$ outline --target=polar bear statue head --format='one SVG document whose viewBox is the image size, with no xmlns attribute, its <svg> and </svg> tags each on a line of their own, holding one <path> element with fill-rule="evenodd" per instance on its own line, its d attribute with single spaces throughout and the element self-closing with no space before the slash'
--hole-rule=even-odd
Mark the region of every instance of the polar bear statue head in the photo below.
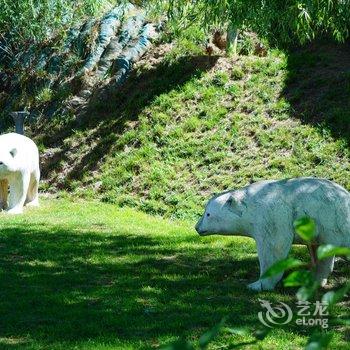
<svg viewBox="0 0 350 350">
<path fill-rule="evenodd" d="M 10 149 L 1 149 L 0 152 L 0 177 L 2 176 L 6 176 L 13 172 L 17 170 L 18 166 L 18 162 L 16 160 L 17 149 L 16 148 L 12 148 Z"/>
<path fill-rule="evenodd" d="M 240 235 L 242 232 L 242 228 L 244 219 L 243 216 L 246 209 L 246 205 L 244 201 L 244 194 L 239 191 L 227 192 L 218 195 L 209 200 L 203 215 L 195 226 L 196 231 L 202 236 L 214 234 L 231 235 Z"/>
</svg>

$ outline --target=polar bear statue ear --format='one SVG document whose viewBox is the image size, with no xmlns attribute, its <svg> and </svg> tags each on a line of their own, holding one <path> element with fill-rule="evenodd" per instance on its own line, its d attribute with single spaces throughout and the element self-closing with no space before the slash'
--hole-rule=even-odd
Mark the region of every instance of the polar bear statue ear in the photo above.
<svg viewBox="0 0 350 350">
<path fill-rule="evenodd" d="M 245 207 L 246 209 L 246 205 L 243 201 L 243 199 L 239 199 L 234 196 L 235 195 L 230 195 L 230 196 L 226 202 L 226 204 L 232 212 L 241 217 L 243 215 L 243 211 Z"/>
<path fill-rule="evenodd" d="M 10 152 L 11 156 L 14 158 L 15 157 L 17 153 L 17 149 L 15 148 L 13 148 Z"/>
</svg>

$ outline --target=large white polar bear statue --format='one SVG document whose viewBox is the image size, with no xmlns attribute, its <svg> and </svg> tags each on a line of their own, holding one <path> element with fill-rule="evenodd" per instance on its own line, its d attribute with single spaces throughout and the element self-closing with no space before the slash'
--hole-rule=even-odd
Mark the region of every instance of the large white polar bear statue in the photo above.
<svg viewBox="0 0 350 350">
<path fill-rule="evenodd" d="M 22 135 L 14 133 L 0 135 L 0 203 L 1 209 L 8 209 L 8 213 L 13 214 L 19 214 L 23 212 L 23 207 L 25 204 L 33 206 L 38 206 L 38 188 L 40 176 L 39 161 L 39 155 L 38 148 L 32 140 Z M 8 188 L 9 190 L 9 201 L 8 198 Z"/>
<path fill-rule="evenodd" d="M 219 194 L 209 201 L 202 217 L 197 223 L 196 230 L 201 235 L 215 234 L 248 236 L 256 240 L 260 269 L 260 277 L 272 265 L 278 261 L 287 257 L 293 243 L 301 243 L 294 231 L 293 222 L 300 217 L 308 216 L 316 220 L 317 230 L 317 244 L 331 244 L 338 246 L 350 247 L 350 193 L 336 183 L 327 180 L 314 178 L 297 178 L 279 181 L 264 181 L 255 183 L 240 189 Z M 326 284 L 327 278 L 334 268 L 334 257 L 317 262 L 316 276 L 322 285 Z M 270 278 L 261 279 L 251 284 L 247 287 L 254 290 L 272 290 L 281 278 L 283 274 Z"/>
</svg>

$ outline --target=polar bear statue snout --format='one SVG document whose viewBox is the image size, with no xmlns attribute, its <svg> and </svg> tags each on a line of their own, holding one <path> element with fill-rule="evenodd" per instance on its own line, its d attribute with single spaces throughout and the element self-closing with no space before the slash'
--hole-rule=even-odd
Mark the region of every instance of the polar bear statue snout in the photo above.
<svg viewBox="0 0 350 350">
<path fill-rule="evenodd" d="M 199 220 L 195 226 L 195 229 L 199 235 L 201 235 L 205 234 L 205 231 L 202 230 L 202 218 L 200 219 Z"/>
<path fill-rule="evenodd" d="M 23 212 L 23 205 L 34 206 L 38 206 L 38 189 L 40 177 L 39 158 L 39 152 L 37 147 L 33 141 L 25 136 L 14 133 L 0 135 L 0 208 L 11 214 L 19 214 Z"/>
</svg>

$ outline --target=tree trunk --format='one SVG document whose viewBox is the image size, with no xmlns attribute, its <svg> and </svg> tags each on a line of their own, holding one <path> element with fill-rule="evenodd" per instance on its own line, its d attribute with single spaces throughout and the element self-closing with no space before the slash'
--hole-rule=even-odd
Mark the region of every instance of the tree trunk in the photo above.
<svg viewBox="0 0 350 350">
<path fill-rule="evenodd" d="M 19 134 L 24 135 L 24 122 L 25 118 L 29 115 L 29 113 L 25 111 L 21 111 L 17 112 L 12 112 L 11 115 L 15 123 L 15 132 Z"/>
</svg>

